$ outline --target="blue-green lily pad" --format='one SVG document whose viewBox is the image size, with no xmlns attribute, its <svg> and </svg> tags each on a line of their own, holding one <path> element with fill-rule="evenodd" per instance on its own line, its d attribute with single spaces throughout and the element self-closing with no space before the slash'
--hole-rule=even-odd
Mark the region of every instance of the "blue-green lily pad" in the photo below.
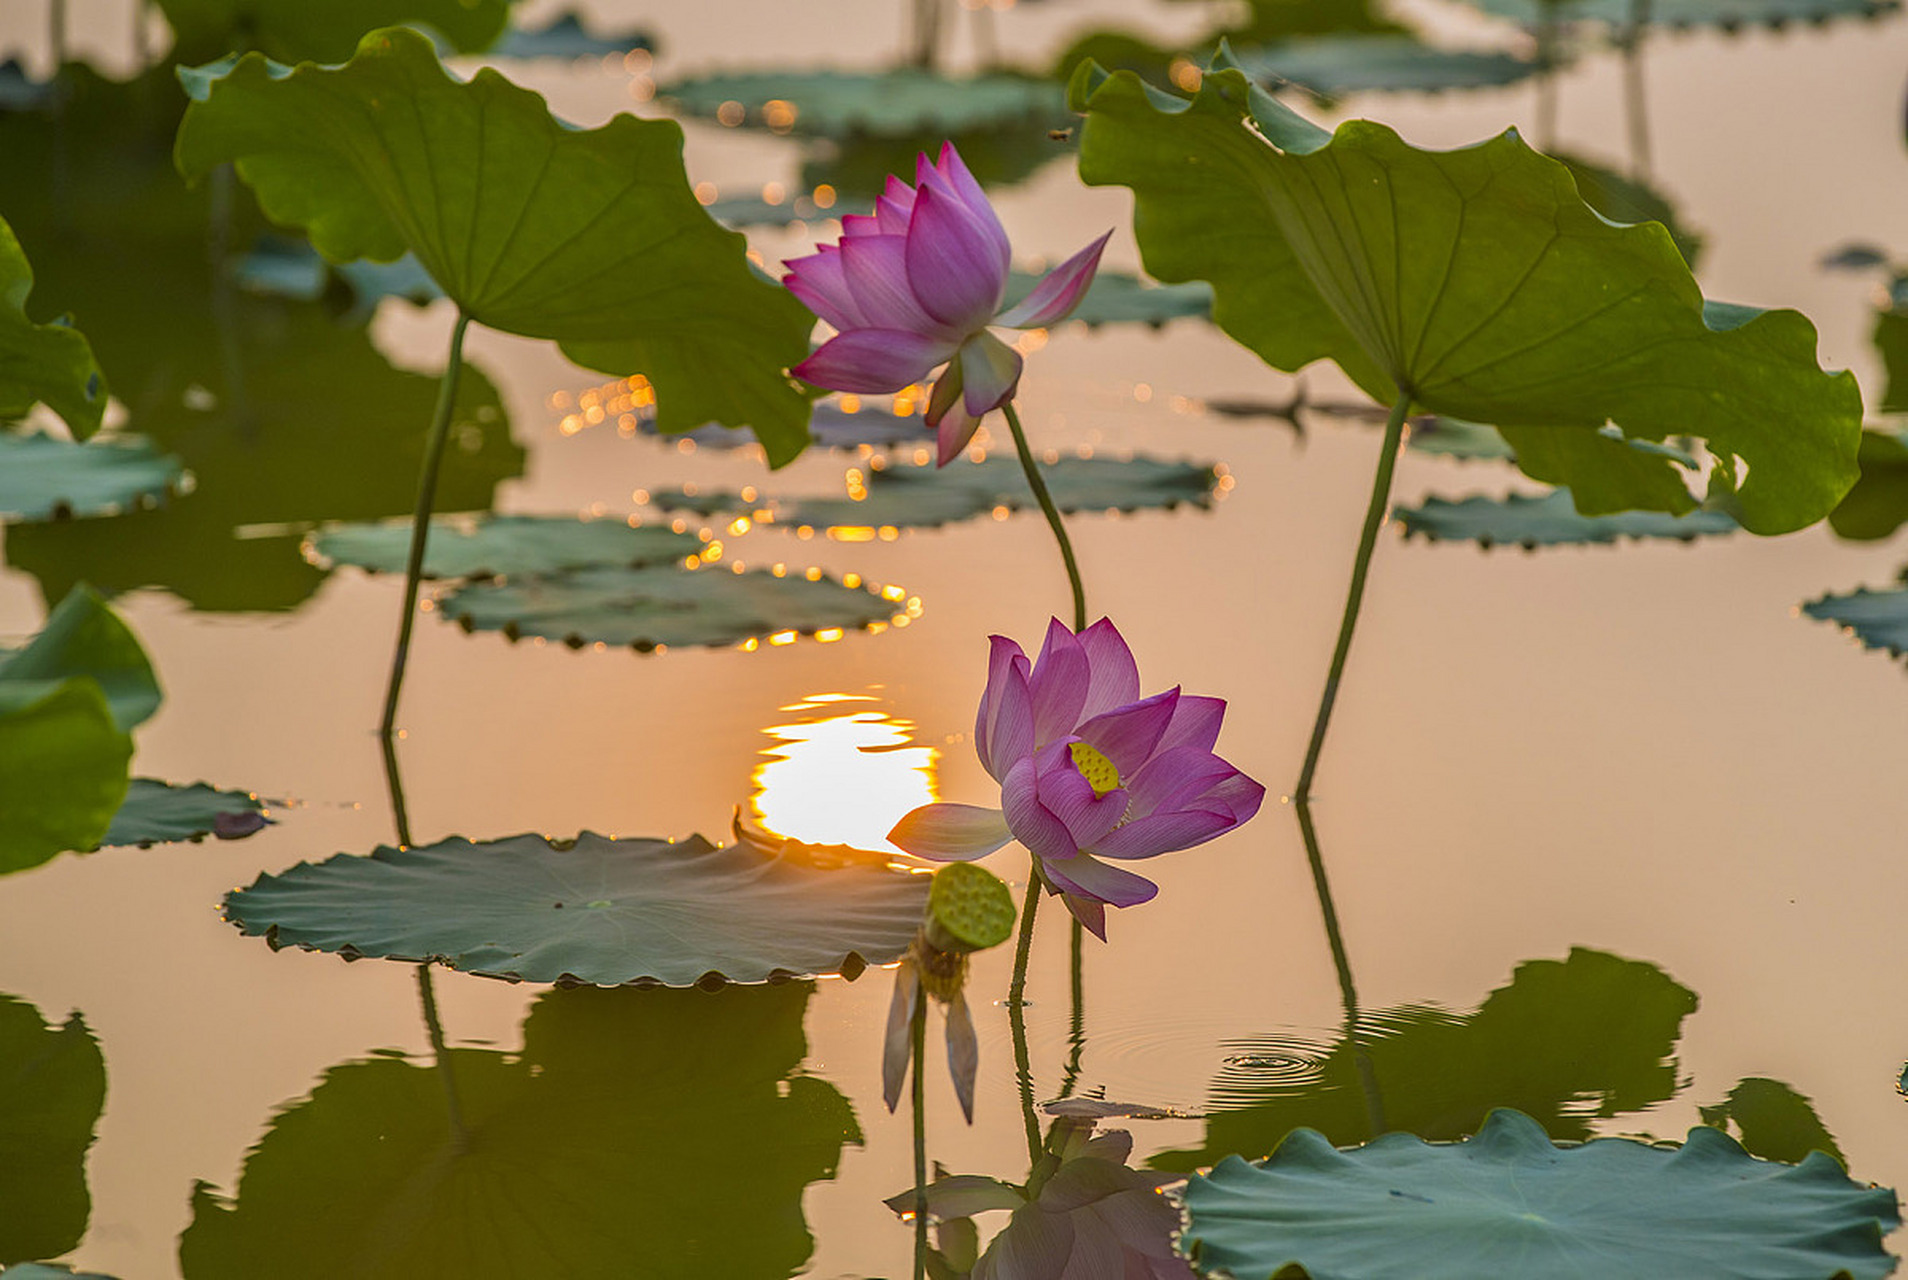
<svg viewBox="0 0 1908 1280">
<path fill-rule="evenodd" d="M 136 438 L 100 439 L 81 444 L 39 434 L 0 434 L 0 521 L 43 521 L 117 514 L 123 510 L 155 507 L 181 490 L 186 475 L 180 459 L 162 452 L 149 441 Z"/>
<path fill-rule="evenodd" d="M 937 435 L 919 415 L 898 415 L 864 397 L 851 414 L 835 398 L 817 402 L 809 425 L 812 446 L 831 449 L 890 448 L 901 446 L 932 447 Z M 710 424 L 669 439 L 686 438 L 700 447 L 739 448 L 755 442 L 752 433 L 715 424 Z M 640 416 L 639 428 L 650 435 L 660 434 L 652 417 Z"/>
<path fill-rule="evenodd" d="M 18 1264 L 4 1269 L 3 1274 L 11 1280 L 115 1280 L 114 1277 L 89 1271 L 77 1272 L 64 1265 L 34 1262 Z"/>
<path fill-rule="evenodd" d="M 1871 591 L 1864 587 L 1851 594 L 1827 595 L 1802 605 L 1802 611 L 1812 618 L 1832 622 L 1848 630 L 1867 648 L 1886 650 L 1890 657 L 1898 658 L 1908 651 L 1908 587 Z"/>
<path fill-rule="evenodd" d="M 59 99 L 61 92 L 59 82 L 34 80 L 18 59 L 10 58 L 0 63 L 0 111 L 36 111 L 52 107 Z"/>
<path fill-rule="evenodd" d="M 658 92 L 684 113 L 729 124 L 821 136 L 952 134 L 1019 124 L 1038 129 L 1067 123 L 1063 90 L 1052 81 L 1001 73 L 958 80 L 904 68 L 885 72 L 839 71 L 722 73 L 680 80 L 663 86 Z"/>
<path fill-rule="evenodd" d="M 1107 324 L 1142 323 L 1156 329 L 1177 318 L 1211 319 L 1212 290 L 1203 280 L 1161 285 L 1128 273 L 1102 270 L 1096 274 L 1083 300 L 1067 319 L 1084 323 L 1091 330 Z M 1018 300 L 1029 292 L 1040 277 L 1037 273 L 1016 271 L 1010 275 L 1007 297 Z"/>
<path fill-rule="evenodd" d="M 0 995 L 0 1206 L 0 1266 L 61 1255 L 79 1245 L 91 1210 L 84 1163 L 104 1101 L 105 1075 L 103 1059 L 97 1043 L 77 1014 L 57 1028 L 47 1025 L 35 1007 L 13 996 Z M 8 1265 L 5 1275 L 17 1275 L 20 1269 Z"/>
<path fill-rule="evenodd" d="M 439 602 L 438 613 L 468 630 L 500 631 L 513 640 L 527 635 L 556 640 L 577 648 L 597 643 L 646 651 L 661 647 L 734 645 L 776 636 L 861 629 L 891 620 L 898 606 L 880 595 L 821 576 L 814 579 L 756 569 L 737 574 L 717 563 L 694 571 L 670 566 L 637 568 L 594 567 L 560 574 L 528 575 L 507 581 L 477 582 L 452 592 Z"/>
<path fill-rule="evenodd" d="M 1820 24 L 1843 18 L 1875 19 L 1900 9 L 1900 0 L 1651 0 L 1645 5 L 1636 0 L 1470 0 L 1483 11 L 1531 27 L 1558 22 L 1598 22 L 1614 28 L 1630 28 L 1641 16 L 1649 25 L 1673 29 L 1710 28 L 1732 31 L 1751 26 L 1781 27 L 1791 23 Z"/>
<path fill-rule="evenodd" d="M 1517 83 L 1538 73 L 1540 63 L 1505 52 L 1450 50 L 1428 45 L 1409 33 L 1378 32 L 1369 34 L 1341 33 L 1304 36 L 1272 45 L 1233 47 L 1236 64 L 1255 80 L 1274 88 L 1291 83 L 1319 98 L 1328 100 L 1363 91 L 1439 92 L 1456 89 L 1500 87 Z"/>
<path fill-rule="evenodd" d="M 565 59 L 596 58 L 638 50 L 654 51 L 654 39 L 644 30 L 627 30 L 613 35 L 590 31 L 577 11 L 569 10 L 556 15 L 539 28 L 509 28 L 490 50 L 492 56 L 519 59 Z"/>
<path fill-rule="evenodd" d="M 1699 1126 L 1675 1149 L 1613 1137 L 1559 1148 L 1526 1115 L 1500 1109 L 1465 1143 L 1432 1145 L 1408 1134 L 1391 1134 L 1354 1151 L 1339 1151 L 1315 1131 L 1300 1129 L 1257 1165 L 1230 1156 L 1207 1177 L 1193 1177 L 1183 1194 L 1186 1222 L 1180 1244 L 1204 1271 L 1238 1277 L 1302 1276 L 1312 1280 L 1465 1280 L 1513 1276 L 1520 1280 L 1580 1280 L 1584 1277 L 1676 1277 L 1681 1280 L 1880 1280 L 1895 1269 L 1881 1236 L 1900 1221 L 1894 1192 L 1853 1183 L 1833 1159 L 1817 1153 L 1797 1167 L 1757 1161 L 1719 1131 Z"/>
<path fill-rule="evenodd" d="M 75 437 L 82 440 L 99 427 L 107 400 L 103 378 L 86 338 L 65 323 L 35 324 L 26 314 L 25 305 L 33 287 L 33 273 L 27 258 L 10 225 L 0 219 L 0 424 L 23 417 L 36 403 L 44 403 L 64 420 Z"/>
<path fill-rule="evenodd" d="M 633 527 L 623 520 L 494 514 L 470 519 L 440 518 L 433 522 L 422 571 L 424 578 L 483 578 L 549 573 L 592 566 L 638 566 L 676 563 L 703 550 L 696 535 L 654 526 Z M 407 521 L 328 526 L 308 540 L 309 551 L 327 565 L 350 564 L 375 572 L 404 573 L 409 552 L 412 525 Z"/>
<path fill-rule="evenodd" d="M 847 214 L 867 213 L 872 207 L 872 201 L 850 197 L 837 197 L 824 209 L 811 197 L 798 195 L 793 198 L 772 202 L 761 196 L 739 196 L 718 198 L 707 206 L 710 215 L 724 225 L 736 228 L 771 226 L 787 226 L 795 222 L 819 218 L 837 218 Z"/>
<path fill-rule="evenodd" d="M 1726 535 L 1741 528 L 1733 518 L 1720 511 L 1698 511 L 1678 517 L 1652 511 L 1634 511 L 1612 515 L 1580 516 L 1567 490 L 1555 490 L 1540 496 L 1512 494 L 1502 498 L 1476 496 L 1458 501 L 1429 496 L 1420 507 L 1397 509 L 1393 514 L 1407 537 L 1417 534 L 1433 541 L 1474 541 L 1484 548 L 1510 544 L 1529 550 L 1542 546 L 1610 544 L 1624 538 L 1693 540 L 1697 537 Z"/>
<path fill-rule="evenodd" d="M 236 839 L 253 834 L 270 822 L 266 805 L 256 796 L 246 792 L 215 789 L 204 782 L 181 787 L 148 777 L 131 779 L 125 799 L 100 843 L 104 846 L 148 845 L 182 841 L 198 841 L 209 835 L 224 839 Z"/>
<path fill-rule="evenodd" d="M 322 863 L 303 863 L 226 895 L 225 916 L 249 936 L 264 936 L 272 946 L 417 962 L 436 962 L 481 976 L 542 983 L 683 986 L 752 983 L 821 974 L 848 974 L 898 960 L 915 936 L 929 890 L 929 879 L 862 863 L 826 870 L 765 856 L 747 845 L 713 846 L 697 835 L 681 841 L 608 838 L 588 832 L 558 843 L 533 834 L 477 843 L 459 837 L 422 847 L 377 849 L 368 857 L 342 853 Z"/>
</svg>

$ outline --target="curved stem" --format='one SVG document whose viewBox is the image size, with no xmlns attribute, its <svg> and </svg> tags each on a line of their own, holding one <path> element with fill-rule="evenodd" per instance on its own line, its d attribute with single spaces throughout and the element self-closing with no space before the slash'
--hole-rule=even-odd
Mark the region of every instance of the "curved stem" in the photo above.
<svg viewBox="0 0 1908 1280">
<path fill-rule="evenodd" d="M 421 472 L 411 543 L 407 562 L 404 605 L 380 725 L 380 734 L 388 739 L 393 733 L 398 701 L 408 655 L 436 485 L 455 402 L 462 361 L 462 344 L 471 317 L 460 310 L 452 335 L 448 363 L 442 378 Z"/>
<path fill-rule="evenodd" d="M 923 1280 L 926 1272 L 927 1246 L 927 1199 L 926 1120 L 924 1094 L 927 995 L 923 990 L 916 1000 L 912 1020 L 912 1102 L 914 1133 L 914 1171 L 915 1179 L 914 1224 L 915 1231 L 914 1280 Z"/>
<path fill-rule="evenodd" d="M 1009 991 L 1008 1006 L 1022 1109 L 1029 1153 L 1030 1164 L 1037 1164 L 1043 1150 L 1038 1121 L 1034 1108 L 1031 1068 L 1024 1013 L 1024 995 L 1030 947 L 1042 886 L 1037 861 L 1032 861 L 1021 917 L 1016 949 L 1015 965 Z"/>
<path fill-rule="evenodd" d="M 1391 483 L 1411 399 L 1410 393 L 1402 390 L 1387 419 L 1384 441 L 1366 513 L 1338 638 L 1298 783 L 1293 794 L 1294 801 L 1302 805 L 1309 799 L 1310 789 L 1354 633 L 1372 553 L 1387 507 Z"/>
<path fill-rule="evenodd" d="M 1076 634 L 1086 629 L 1087 617 L 1083 584 L 1071 543 L 1061 518 L 1038 468 L 1013 403 L 1009 401 L 1001 407 L 1011 431 L 1022 467 L 1031 489 L 1047 520 L 1059 545 L 1072 592 L 1074 621 L 1073 628 Z"/>
</svg>

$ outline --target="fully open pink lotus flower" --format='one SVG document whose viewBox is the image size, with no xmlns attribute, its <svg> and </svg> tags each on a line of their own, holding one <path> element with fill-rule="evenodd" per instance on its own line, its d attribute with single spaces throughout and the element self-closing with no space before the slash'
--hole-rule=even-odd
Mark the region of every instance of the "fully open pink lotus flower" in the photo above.
<svg viewBox="0 0 1908 1280">
<path fill-rule="evenodd" d="M 1031 664 L 1014 641 L 994 635 L 989 676 L 977 717 L 976 743 L 982 765 L 1001 786 L 1002 809 L 942 802 L 913 809 L 890 831 L 889 840 L 909 853 L 935 860 L 968 860 L 984 856 L 1016 838 L 1033 854 L 1050 892 L 1060 893 L 1075 917 L 1104 940 L 1106 905 L 1131 906 L 1156 895 L 1156 884 L 1116 864 L 1189 848 L 1230 831 L 1257 813 L 1265 788 L 1213 753 L 1226 703 L 1218 698 L 1183 695 L 1176 689 L 1141 699 L 1136 660 L 1113 624 L 1104 618 L 1077 636 L 1055 619 L 1037 660 Z"/>
<path fill-rule="evenodd" d="M 892 175 L 872 215 L 846 215 L 841 242 L 787 263 L 786 287 L 838 332 L 792 372 L 816 386 L 854 393 L 893 392 L 925 379 L 936 366 L 948 366 L 933 386 L 926 421 L 937 429 L 940 466 L 958 456 L 975 432 L 981 417 L 1014 397 L 1023 362 L 1016 350 L 988 331 L 990 325 L 1024 329 L 1053 325 L 1074 311 L 1090 284 L 1110 231 L 1043 277 L 1023 302 L 1002 312 L 1010 261 L 1009 240 L 982 190 L 950 143 L 944 144 L 937 164 L 920 155 L 914 188 Z"/>
</svg>

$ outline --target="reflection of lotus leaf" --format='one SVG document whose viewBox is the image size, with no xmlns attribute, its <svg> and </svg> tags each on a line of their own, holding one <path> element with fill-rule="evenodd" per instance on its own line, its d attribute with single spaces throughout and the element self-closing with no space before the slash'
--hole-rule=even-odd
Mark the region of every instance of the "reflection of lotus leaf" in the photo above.
<svg viewBox="0 0 1908 1280">
<path fill-rule="evenodd" d="M 1891 657 L 1899 658 L 1908 650 L 1908 587 L 1871 591 L 1864 587 L 1851 594 L 1825 596 L 1802 605 L 1803 612 L 1816 619 L 1832 622 L 1852 632 L 1866 648 L 1886 650 Z"/>
<path fill-rule="evenodd" d="M 1237 1059 L 1215 1082 L 1203 1149 L 1163 1153 L 1151 1162 L 1162 1168 L 1187 1170 L 1212 1164 L 1227 1154 L 1262 1157 L 1297 1127 L 1321 1130 L 1334 1144 L 1349 1145 L 1374 1138 L 1373 1110 L 1381 1111 L 1384 1125 L 1440 1140 L 1474 1133 L 1493 1107 L 1510 1106 L 1535 1117 L 1560 1141 L 1588 1138 L 1592 1119 L 1637 1111 L 1669 1098 L 1676 1088 L 1676 1064 L 1671 1057 L 1683 1018 L 1696 1008 L 1696 996 L 1653 965 L 1579 947 L 1563 961 L 1535 960 L 1519 965 L 1509 984 L 1493 992 L 1476 1012 L 1462 1017 L 1431 1006 L 1407 1006 L 1362 1016 L 1357 1043 L 1341 1039 L 1328 1049 L 1286 1040 L 1242 1042 Z"/>
<path fill-rule="evenodd" d="M 499 582 L 477 582 L 446 595 L 439 603 L 438 613 L 470 630 L 501 631 L 511 638 L 538 636 L 578 647 L 595 643 L 647 651 L 658 647 L 732 645 L 779 634 L 867 628 L 892 619 L 898 606 L 868 590 L 848 586 L 827 577 L 778 576 L 768 571 L 729 572 L 720 564 L 693 571 L 671 566 L 630 569 L 601 567 Z"/>
<path fill-rule="evenodd" d="M 99 427 L 105 404 L 103 380 L 86 338 L 65 324 L 34 324 L 24 310 L 33 286 L 33 272 L 12 228 L 0 219 L 0 424 L 22 417 L 37 403 L 43 402 L 62 417 L 77 438 L 83 439 Z"/>
<path fill-rule="evenodd" d="M 42 435 L 0 435 L 0 519 L 33 521 L 115 514 L 128 507 L 155 505 L 177 492 L 184 470 L 178 458 L 160 453 L 148 440 L 121 438 L 79 444 Z"/>
<path fill-rule="evenodd" d="M 1817 1154 L 1797 1167 L 1757 1161 L 1717 1130 L 1697 1127 L 1676 1150 L 1613 1137 L 1559 1149 L 1533 1120 L 1515 1111 L 1496 1110 L 1472 1140 L 1431 1146 L 1410 1134 L 1392 1134 L 1345 1153 L 1314 1131 L 1300 1129 L 1258 1165 L 1229 1157 L 1207 1177 L 1194 1176 L 1183 1194 L 1187 1223 L 1181 1242 L 1201 1269 L 1237 1276 L 1301 1275 L 1312 1280 L 1464 1280 L 1513 1276 L 1520 1280 L 1580 1280 L 1581 1276 L 1675 1277 L 1679 1280 L 1879 1280 L 1895 1268 L 1880 1239 L 1899 1219 L 1893 1191 L 1858 1186 L 1827 1156 Z"/>
<path fill-rule="evenodd" d="M 252 833 L 264 812 L 264 805 L 250 793 L 216 790 L 203 782 L 181 787 L 146 778 L 134 778 L 130 782 L 125 799 L 100 843 L 105 846 L 142 845 L 200 839 L 210 834 Z"/>
<path fill-rule="evenodd" d="M 1846 1167 L 1847 1162 L 1836 1142 L 1821 1121 L 1809 1099 L 1781 1081 L 1752 1076 L 1739 1082 L 1720 1103 L 1700 1108 L 1704 1123 L 1728 1132 L 1732 1126 L 1745 1150 L 1761 1159 L 1800 1164 L 1813 1150 L 1828 1154 Z"/>
<path fill-rule="evenodd" d="M 811 984 L 715 991 L 556 991 L 538 1000 L 525 1024 L 521 1054 L 462 1048 L 448 1052 L 464 1133 L 453 1139 L 446 1116 L 445 1079 L 430 1065 L 388 1058 L 334 1066 L 308 1099 L 281 1113 L 248 1158 L 232 1203 L 201 1189 L 179 1253 L 188 1280 L 515 1280 L 610 1277 L 620 1280 L 780 1280 L 800 1269 L 813 1247 L 801 1209 L 804 1187 L 834 1174 L 843 1145 L 862 1140 L 850 1104 L 831 1084 L 801 1073 L 803 1016 Z"/>
<path fill-rule="evenodd" d="M 805 73 L 776 71 L 724 73 L 678 81 L 662 87 L 660 93 L 687 114 L 734 123 L 823 136 L 949 134 L 1018 124 L 1035 129 L 1066 124 L 1065 98 L 1059 86 L 1048 80 L 998 74 L 962 79 L 943 78 L 912 68 L 883 72 L 818 71 Z"/>
<path fill-rule="evenodd" d="M 1399 508 L 1393 514 L 1407 535 L 1420 534 L 1433 541 L 1473 540 L 1483 547 L 1516 545 L 1528 550 L 1541 546 L 1611 544 L 1623 538 L 1692 541 L 1698 537 L 1723 535 L 1739 530 L 1736 522 L 1721 511 L 1699 511 L 1678 517 L 1648 510 L 1600 516 L 1579 515 L 1567 491 L 1556 490 L 1540 496 L 1511 494 L 1501 499 L 1477 495 L 1457 502 L 1431 496 L 1418 508 Z"/>
<path fill-rule="evenodd" d="M 633 527 L 622 520 L 582 520 L 568 517 L 490 516 L 468 522 L 439 519 L 433 523 L 421 576 L 428 578 L 476 578 L 553 572 L 596 565 L 634 566 L 676 562 L 703 549 L 696 535 L 659 527 Z M 404 573 L 413 526 L 407 522 L 331 526 L 311 537 L 311 550 L 326 562 L 357 565 L 374 572 Z"/>
<path fill-rule="evenodd" d="M 456 838 L 425 847 L 379 848 L 369 857 L 341 854 L 319 864 L 303 863 L 226 896 L 226 916 L 248 935 L 264 935 L 272 945 L 410 961 L 438 960 L 462 971 L 511 980 L 684 986 L 721 982 L 756 983 L 793 975 L 849 974 L 899 959 L 915 935 L 928 891 L 928 879 L 863 864 L 823 870 L 763 856 L 742 845 L 715 848 L 696 835 L 684 840 L 610 839 L 587 832 L 561 845 L 533 834 L 479 843 Z"/>
<path fill-rule="evenodd" d="M 1191 103 L 1085 63 L 1072 81 L 1073 104 L 1083 112 L 1080 172 L 1087 182 L 1132 187 L 1144 266 L 1161 281 L 1208 280 L 1215 286 L 1214 321 L 1272 366 L 1289 371 L 1330 358 L 1375 399 L 1390 404 L 1404 392 L 1426 410 L 1537 435 L 1592 437 L 1612 421 L 1632 440 L 1694 435 L 1748 465 L 1731 503 L 1743 526 L 1761 534 L 1792 531 L 1825 516 L 1855 479 L 1861 399 L 1852 375 L 1819 368 L 1814 326 L 1796 311 L 1762 311 L 1708 302 L 1661 225 L 1615 225 L 1584 203 L 1567 168 L 1529 148 L 1513 129 L 1478 145 L 1440 152 L 1411 147 L 1385 126 L 1355 119 L 1329 134 L 1254 86 L 1236 69 L 1208 73 Z M 1615 467 L 1607 450 L 1552 449 L 1544 468 L 1528 442 L 1511 437 L 1520 465 L 1536 478 L 1567 486 L 1590 515 L 1638 507 L 1682 513 L 1697 506 L 1667 457 Z M 1734 468 L 1717 468 L 1712 487 L 1736 477 Z"/>
<path fill-rule="evenodd" d="M 1405 33 L 1337 34 L 1304 37 L 1272 45 L 1232 47 L 1238 65 L 1258 82 L 1289 82 L 1325 100 L 1370 90 L 1429 92 L 1470 88 L 1497 87 L 1513 84 L 1538 73 L 1538 63 L 1507 53 L 1440 49 Z"/>
<path fill-rule="evenodd" d="M 29 1259 L 55 1257 L 76 1247 L 84 1233 L 90 1209 L 84 1161 L 105 1098 L 105 1064 L 96 1042 L 77 1014 L 57 1029 L 45 1025 L 35 1007 L 11 996 L 0 995 L 0 1266 Z"/>
</svg>

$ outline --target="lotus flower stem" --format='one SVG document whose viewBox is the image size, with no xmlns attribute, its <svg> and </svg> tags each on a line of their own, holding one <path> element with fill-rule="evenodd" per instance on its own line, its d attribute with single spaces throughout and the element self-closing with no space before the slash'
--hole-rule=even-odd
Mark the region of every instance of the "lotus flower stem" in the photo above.
<svg viewBox="0 0 1908 1280">
<path fill-rule="evenodd" d="M 449 1056 L 435 998 L 430 964 L 418 965 L 417 975 L 420 997 L 429 1039 L 433 1049 L 438 1076 L 442 1083 L 446 1099 L 452 1151 L 461 1154 L 468 1146 L 468 1131 L 464 1122 L 452 1063 Z"/>
<path fill-rule="evenodd" d="M 406 571 L 405 596 L 397 641 L 380 724 L 380 735 L 388 740 L 393 734 L 398 701 L 408 655 L 438 475 L 455 404 L 462 361 L 462 345 L 471 317 L 460 310 L 452 335 L 448 363 L 442 378 L 423 464 Z"/>
<path fill-rule="evenodd" d="M 913 1208 L 915 1241 L 913 1280 L 924 1280 L 926 1271 L 928 1214 L 926 1189 L 927 1180 L 925 1089 L 926 1008 L 929 1002 L 924 993 L 915 1003 L 911 1028 L 913 1063 L 912 1068 L 912 1095 L 915 1191 Z"/>
<path fill-rule="evenodd" d="M 1024 1013 L 1024 995 L 1030 947 L 1042 886 L 1037 860 L 1031 860 L 1017 940 L 1015 962 L 1008 999 L 1008 1008 L 1016 1062 L 1016 1070 L 1029 1154 L 1030 1164 L 1038 1164 L 1043 1148 L 1038 1119 L 1034 1110 L 1031 1067 Z"/>
<path fill-rule="evenodd" d="M 1300 807 L 1308 804 L 1311 786 L 1354 633 L 1375 542 L 1386 513 L 1392 479 L 1411 400 L 1410 391 L 1401 391 L 1387 419 L 1384 440 L 1367 509 L 1336 645 L 1301 772 L 1292 798 Z"/>
<path fill-rule="evenodd" d="M 408 848 L 413 844 L 408 821 L 408 811 L 393 739 L 386 735 L 381 740 L 381 745 L 387 785 L 391 801 L 397 840 L 401 848 Z"/>
<path fill-rule="evenodd" d="M 1022 467 L 1031 489 L 1053 532 L 1060 549 L 1071 589 L 1073 605 L 1073 629 L 1076 634 L 1087 629 L 1087 615 L 1083 584 L 1072 546 L 1061 517 L 1044 482 L 1012 401 L 1001 406 L 1011 431 Z"/>
</svg>

